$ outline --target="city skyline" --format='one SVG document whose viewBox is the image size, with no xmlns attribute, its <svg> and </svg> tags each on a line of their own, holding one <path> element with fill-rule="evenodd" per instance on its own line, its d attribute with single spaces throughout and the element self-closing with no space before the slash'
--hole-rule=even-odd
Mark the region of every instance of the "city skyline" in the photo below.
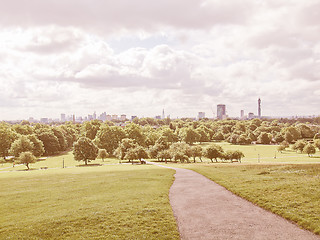
<svg viewBox="0 0 320 240">
<path fill-rule="evenodd" d="M 182 0 L 172 1 L 166 0 L 158 2 L 143 0 L 133 1 L 123 0 L 114 2 L 104 1 L 73 0 L 64 2 L 33 0 L 29 1 L 3 0 L 0 12 L 0 82 L 2 89 L 0 96 L 0 120 L 10 120 L 47 117 L 56 119 L 62 113 L 83 116 L 93 111 L 152 117 L 158 115 L 162 116 L 162 109 L 173 118 L 180 117 L 196 117 L 199 112 L 204 112 L 207 118 L 215 117 L 212 110 L 220 103 L 227 105 L 227 116 L 239 118 L 240 110 L 257 114 L 257 98 L 262 98 L 262 116 L 302 116 L 319 115 L 320 90 L 320 26 L 319 21 L 320 3 L 314 0 L 306 1 L 260 1 Z"/>
</svg>

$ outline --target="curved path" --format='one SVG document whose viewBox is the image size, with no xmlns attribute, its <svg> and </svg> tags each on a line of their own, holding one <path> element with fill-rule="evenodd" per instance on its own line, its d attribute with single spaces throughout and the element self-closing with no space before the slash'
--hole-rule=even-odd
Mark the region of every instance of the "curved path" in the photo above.
<svg viewBox="0 0 320 240">
<path fill-rule="evenodd" d="M 241 239 L 282 240 L 319 240 L 320 237 L 309 232 L 301 229 L 296 225 L 249 202 L 235 195 L 224 188 L 203 176 L 193 171 L 184 169 L 176 169 L 175 180 L 170 190 L 169 196 L 171 205 L 178 224 L 181 239 Z"/>
</svg>

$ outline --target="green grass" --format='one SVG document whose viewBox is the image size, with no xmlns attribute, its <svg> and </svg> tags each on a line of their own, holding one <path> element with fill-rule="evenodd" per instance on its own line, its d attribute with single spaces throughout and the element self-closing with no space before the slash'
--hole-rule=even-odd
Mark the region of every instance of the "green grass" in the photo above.
<svg viewBox="0 0 320 240">
<path fill-rule="evenodd" d="M 82 161 L 78 161 L 74 160 L 73 154 L 72 151 L 68 151 L 70 152 L 65 152 L 60 155 L 44 158 L 44 160 L 40 160 L 35 163 L 29 165 L 31 169 L 40 169 L 41 167 L 56 168 L 62 168 L 63 166 L 63 160 L 64 162 L 64 167 L 68 168 L 69 167 L 73 167 L 84 164 L 84 162 Z M 16 165 L 14 168 L 12 163 L 6 162 L 8 163 L 0 163 L 0 172 L 3 171 L 10 171 L 23 170 L 27 169 L 25 165 Z M 111 164 L 118 164 L 119 160 L 115 158 L 108 158 L 103 161 L 101 159 L 97 159 L 93 161 L 92 161 L 88 164 L 100 164 L 104 165 Z"/>
<path fill-rule="evenodd" d="M 258 165 L 250 164 L 189 164 L 179 166 L 193 170 L 205 176 L 238 195 L 256 204 L 281 216 L 287 219 L 295 222 L 303 228 L 310 230 L 317 234 L 320 234 L 320 164 L 306 164 L 278 165 L 262 164 Z"/>
<path fill-rule="evenodd" d="M 239 150 L 243 152 L 245 156 L 242 160 L 243 162 L 252 163 L 311 163 L 315 163 L 320 162 L 320 153 L 318 150 L 313 157 L 308 157 L 307 154 L 294 151 L 289 148 L 281 153 L 277 151 L 278 145 L 263 145 L 259 144 L 253 145 L 233 145 L 229 143 L 225 142 L 216 142 L 215 144 L 221 145 L 224 150 Z M 211 143 L 204 143 L 200 145 L 204 148 L 208 147 Z M 211 161 L 205 158 L 204 158 L 204 159 L 207 162 Z"/>
<path fill-rule="evenodd" d="M 179 235 L 168 197 L 169 189 L 173 181 L 174 170 L 145 165 L 110 165 L 108 166 L 75 168 L 5 172 L 0 173 L 0 183 L 1 187 L 0 200 L 0 239 L 179 239 Z M 51 164 L 46 161 L 47 166 Z"/>
</svg>

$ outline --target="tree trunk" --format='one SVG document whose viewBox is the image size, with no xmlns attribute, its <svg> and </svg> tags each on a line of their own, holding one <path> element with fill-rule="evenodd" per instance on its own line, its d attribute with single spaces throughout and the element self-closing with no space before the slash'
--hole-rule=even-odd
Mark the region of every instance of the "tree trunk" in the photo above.
<svg viewBox="0 0 320 240">
<path fill-rule="evenodd" d="M 213 159 L 210 159 L 212 163 L 213 163 Z"/>
<path fill-rule="evenodd" d="M 27 170 L 29 170 L 29 163 L 26 163 Z"/>
<path fill-rule="evenodd" d="M 87 165 L 87 159 L 85 159 L 85 165 Z"/>
</svg>

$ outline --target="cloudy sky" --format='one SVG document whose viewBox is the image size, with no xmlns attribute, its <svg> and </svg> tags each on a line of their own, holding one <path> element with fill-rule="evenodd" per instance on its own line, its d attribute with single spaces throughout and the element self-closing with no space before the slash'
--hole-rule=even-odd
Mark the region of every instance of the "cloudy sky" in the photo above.
<svg viewBox="0 0 320 240">
<path fill-rule="evenodd" d="M 216 114 L 216 105 L 222 103 L 227 105 L 228 116 L 240 116 L 240 110 L 257 113 L 257 98 L 262 98 L 262 115 L 277 116 L 302 115 L 320 115 L 320 2 L 311 0 L 227 0 L 164 0 L 160 1 L 140 0 L 94 0 L 1 0 L 0 7 L 0 119 L 27 119 L 31 116 L 37 118 L 44 117 L 59 118 L 61 113 L 83 115 L 102 112 L 153 117 L 161 114 L 163 108 L 171 117 L 196 116 L 199 111 L 204 111 L 209 118 Z"/>
</svg>

